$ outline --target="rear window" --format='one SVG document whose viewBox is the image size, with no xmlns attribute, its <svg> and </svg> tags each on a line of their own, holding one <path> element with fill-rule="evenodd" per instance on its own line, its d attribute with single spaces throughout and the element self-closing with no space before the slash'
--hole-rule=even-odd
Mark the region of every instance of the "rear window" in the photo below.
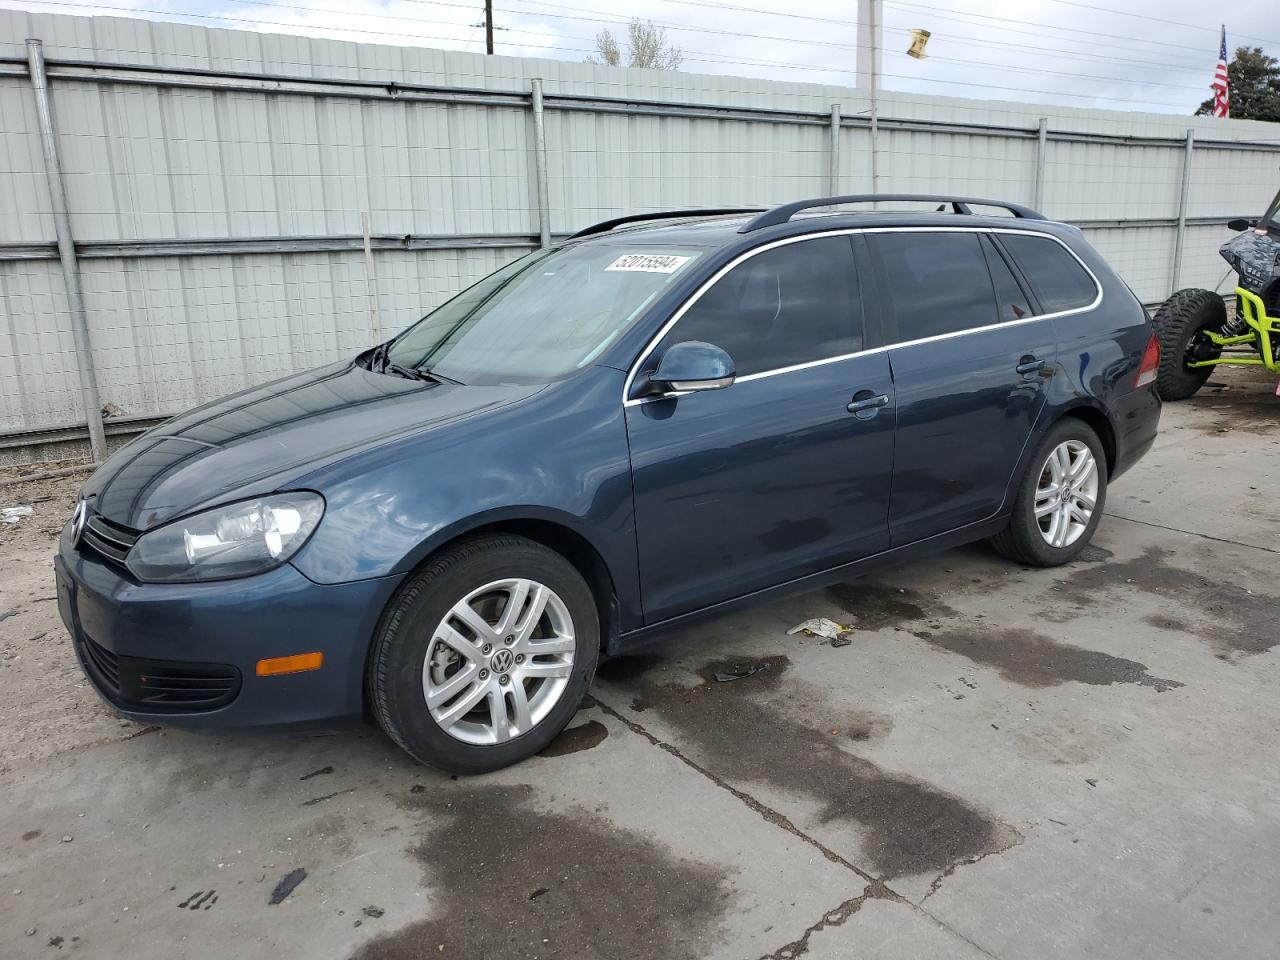
<svg viewBox="0 0 1280 960">
<path fill-rule="evenodd" d="M 1049 238 L 1013 233 L 1000 234 L 1000 241 L 1009 251 L 1029 282 L 1045 313 L 1053 313 L 1090 306 L 1098 295 L 1097 286 L 1092 278 L 1071 253 L 1058 242 Z"/>
</svg>

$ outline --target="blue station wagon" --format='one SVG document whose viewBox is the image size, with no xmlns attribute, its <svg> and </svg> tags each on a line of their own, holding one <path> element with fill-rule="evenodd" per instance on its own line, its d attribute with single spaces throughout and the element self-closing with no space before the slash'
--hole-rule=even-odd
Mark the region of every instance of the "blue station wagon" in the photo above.
<svg viewBox="0 0 1280 960">
<path fill-rule="evenodd" d="M 1068 562 L 1089 542 L 1102 514 L 1107 487 L 1153 444 L 1161 405 L 1153 387 L 1160 356 L 1144 306 L 1075 229 L 1013 204 L 937 197 L 818 198 L 766 210 L 675 211 L 609 220 L 513 262 L 450 300 L 400 335 L 358 356 L 207 404 L 155 428 L 113 454 L 86 482 L 55 559 L 59 606 L 84 672 L 114 709 L 139 721 L 211 728 L 292 723 L 371 712 L 391 738 L 418 760 L 458 773 L 493 770 L 540 751 L 568 724 L 592 681 L 598 659 L 693 618 L 855 577 L 884 565 L 982 538 L 1020 564 L 1047 566 Z M 926 199 L 929 213 L 900 209 Z"/>
</svg>

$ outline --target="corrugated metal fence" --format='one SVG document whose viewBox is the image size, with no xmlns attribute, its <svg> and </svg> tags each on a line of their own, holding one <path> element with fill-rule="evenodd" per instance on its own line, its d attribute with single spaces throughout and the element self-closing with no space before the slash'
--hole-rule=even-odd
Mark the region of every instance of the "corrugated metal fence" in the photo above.
<svg viewBox="0 0 1280 960">
<path fill-rule="evenodd" d="M 356 351 L 375 338 L 361 218 L 368 217 L 381 330 L 400 329 L 468 283 L 551 237 L 621 213 L 698 206 L 765 204 L 807 196 L 872 190 L 868 104 L 862 90 L 349 43 L 111 18 L 84 18 L 0 10 L 0 459 L 64 456 L 85 436 L 85 409 L 25 37 L 41 39 L 95 374 L 110 433 L 123 433 L 212 397 Z M 1227 218 L 1258 213 L 1276 188 L 1280 133 L 1275 125 L 887 94 L 881 98 L 877 148 L 880 192 L 940 192 L 1018 200 L 1080 225 L 1146 301 L 1158 301 L 1179 285 L 1219 286 L 1226 268 L 1216 256 Z"/>
</svg>

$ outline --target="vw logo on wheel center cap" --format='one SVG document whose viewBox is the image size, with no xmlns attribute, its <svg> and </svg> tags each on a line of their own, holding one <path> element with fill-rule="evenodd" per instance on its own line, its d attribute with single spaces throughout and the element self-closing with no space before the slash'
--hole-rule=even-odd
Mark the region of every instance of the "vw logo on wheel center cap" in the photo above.
<svg viewBox="0 0 1280 960">
<path fill-rule="evenodd" d="M 502 648 L 491 658 L 490 665 L 493 672 L 499 674 L 504 674 L 511 670 L 514 663 L 514 656 L 510 649 Z"/>
</svg>

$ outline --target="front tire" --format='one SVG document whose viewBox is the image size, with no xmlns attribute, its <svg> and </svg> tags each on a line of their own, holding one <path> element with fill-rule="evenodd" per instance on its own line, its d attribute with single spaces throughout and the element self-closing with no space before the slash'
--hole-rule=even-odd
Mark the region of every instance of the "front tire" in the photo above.
<svg viewBox="0 0 1280 960">
<path fill-rule="evenodd" d="M 1161 358 L 1157 376 L 1157 392 L 1164 401 L 1177 401 L 1187 399 L 1194 395 L 1209 378 L 1213 370 L 1211 366 L 1188 368 L 1189 353 L 1199 360 L 1216 359 L 1222 351 L 1199 334 L 1207 330 L 1220 334 L 1227 322 L 1226 308 L 1222 297 L 1211 291 L 1200 289 L 1185 289 L 1176 292 L 1160 306 L 1153 320 L 1154 329 L 1161 349 Z"/>
<path fill-rule="evenodd" d="M 1019 486 L 1008 527 L 991 539 L 992 546 L 1005 557 L 1027 565 L 1045 567 L 1061 565 L 1074 559 L 1092 538 L 1103 513 L 1107 486 L 1107 463 L 1104 450 L 1095 432 L 1084 421 L 1068 416 L 1055 424 L 1037 446 Z"/>
<path fill-rule="evenodd" d="M 593 678 L 601 642 L 595 597 L 581 575 L 563 556 L 537 542 L 511 535 L 491 535 L 459 542 L 431 559 L 407 579 L 383 614 L 370 655 L 368 685 L 373 713 L 388 736 L 416 760 L 452 773 L 483 773 L 509 766 L 544 749 L 572 719 Z"/>
</svg>

